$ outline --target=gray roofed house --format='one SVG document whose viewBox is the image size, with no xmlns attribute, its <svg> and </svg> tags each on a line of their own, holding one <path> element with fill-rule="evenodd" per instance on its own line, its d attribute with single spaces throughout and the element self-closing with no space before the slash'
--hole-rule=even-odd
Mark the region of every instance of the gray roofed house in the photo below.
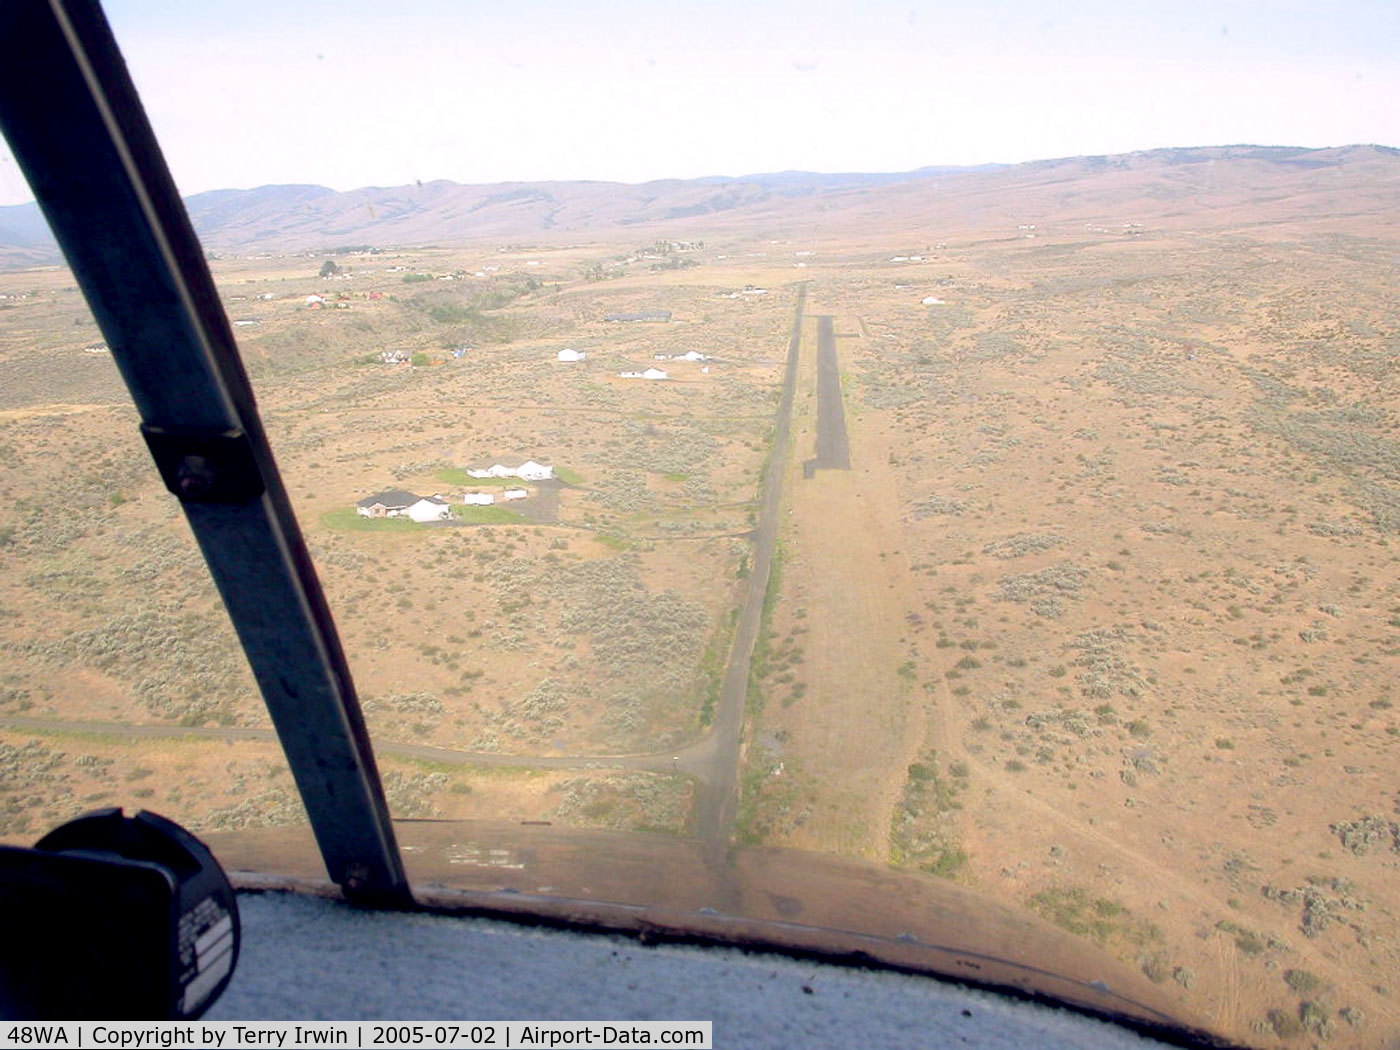
<svg viewBox="0 0 1400 1050">
<path fill-rule="evenodd" d="M 617 313 L 606 315 L 604 320 L 611 322 L 624 322 L 669 321 L 672 315 L 670 311 L 650 309 L 633 313 Z"/>
<path fill-rule="evenodd" d="M 372 517 L 389 517 L 400 516 L 421 499 L 418 495 L 402 490 L 388 490 L 359 500 L 356 505 L 357 511 L 361 516 Z"/>
<path fill-rule="evenodd" d="M 476 471 L 489 471 L 491 467 L 498 465 L 507 468 L 518 468 L 527 461 L 524 457 L 513 455 L 505 455 L 491 458 L 479 459 L 466 464 L 464 469 L 469 473 Z"/>
</svg>

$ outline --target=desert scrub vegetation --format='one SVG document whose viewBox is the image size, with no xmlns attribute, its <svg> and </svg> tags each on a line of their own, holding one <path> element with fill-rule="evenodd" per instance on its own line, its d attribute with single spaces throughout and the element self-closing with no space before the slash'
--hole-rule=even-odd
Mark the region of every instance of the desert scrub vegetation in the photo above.
<svg viewBox="0 0 1400 1050">
<path fill-rule="evenodd" d="M 697 703 L 704 704 L 696 680 L 704 676 L 700 661 L 713 626 L 705 605 L 674 590 L 650 591 L 642 580 L 643 562 L 633 553 L 576 562 L 549 562 L 514 556 L 490 558 L 480 574 L 494 596 L 490 614 L 479 623 L 484 645 L 509 652 L 537 646 L 538 651 L 555 653 L 549 672 L 523 696 L 488 715 L 493 740 L 539 741 L 567 727 L 577 733 L 586 723 L 606 732 L 608 747 L 664 747 L 694 730 Z"/>
<path fill-rule="evenodd" d="M 1184 376 L 1180 364 L 1180 349 L 1150 345 L 1152 337 L 1136 333 L 1125 333 L 1103 348 L 1103 360 L 1093 374 L 1093 378 L 1110 386 L 1119 392 L 1118 399 L 1128 406 L 1149 406 L 1164 399 L 1213 399 L 1218 395 L 1204 385 Z"/>
<path fill-rule="evenodd" d="M 748 845 L 759 845 L 784 837 L 802 826 L 809 819 L 815 798 L 814 781 L 795 759 L 783 757 L 781 730 L 764 740 L 756 741 L 750 748 L 743 774 L 741 795 L 735 823 L 736 841 Z"/>
<path fill-rule="evenodd" d="M 545 678 L 519 699 L 507 702 L 502 708 L 486 714 L 486 723 L 499 733 L 515 739 L 538 743 L 556 735 L 568 725 L 565 716 L 577 702 L 586 702 L 591 696 L 591 690 L 585 685 L 574 686 L 554 678 Z M 482 750 L 494 750 L 497 748 L 484 746 L 484 741 L 475 745 Z"/>
<path fill-rule="evenodd" d="M 1122 649 L 1137 638 L 1131 629 L 1117 625 L 1112 627 L 1091 629 L 1082 632 L 1064 646 L 1078 654 L 1073 661 L 1075 666 L 1083 669 L 1076 680 L 1081 694 L 1088 698 L 1106 699 L 1116 695 L 1138 698 L 1145 693 L 1148 683 L 1142 672 L 1123 655 Z"/>
<path fill-rule="evenodd" d="M 922 519 L 934 516 L 955 516 L 963 514 L 967 508 L 967 503 L 959 499 L 937 495 L 933 495 L 912 504 L 911 509 L 916 519 Z"/>
<path fill-rule="evenodd" d="M 1073 934 L 1090 939 L 1124 960 L 1135 962 L 1149 978 L 1159 982 L 1174 970 L 1162 952 L 1164 937 L 1159 927 L 1136 916 L 1122 904 L 1110 898 L 1092 895 L 1085 887 L 1052 886 L 1033 895 L 1028 902 L 1031 908 L 1049 921 Z"/>
<path fill-rule="evenodd" d="M 222 725 L 246 724 L 262 712 L 244 656 L 222 609 L 204 610 L 162 600 L 135 600 L 103 625 L 76 630 L 57 640 L 6 643 L 24 654 L 36 657 L 52 667 L 87 667 L 125 682 L 154 717 L 195 726 L 211 720 Z"/>
<path fill-rule="evenodd" d="M 0 836 L 16 836 L 71 815 L 79 801 L 73 797 L 70 774 L 65 771 L 67 756 L 36 739 L 17 745 L 0 741 Z"/>
<path fill-rule="evenodd" d="M 1057 535 L 1042 533 L 1021 533 L 1002 540 L 987 543 L 983 548 L 983 553 L 1001 560 L 1013 559 L 1059 547 L 1064 544 L 1063 538 Z"/>
<path fill-rule="evenodd" d="M 361 699 L 362 709 L 371 721 L 375 732 L 406 733 L 421 737 L 430 734 L 446 713 L 445 705 L 437 696 L 429 692 L 416 692 L 392 694 L 386 697 L 367 696 Z"/>
<path fill-rule="evenodd" d="M 1300 911 L 1299 928 L 1308 938 L 1316 938 L 1333 925 L 1339 923 L 1352 927 L 1359 938 L 1365 940 L 1367 932 L 1358 922 L 1347 920 L 1345 912 L 1365 912 L 1369 907 L 1369 902 L 1358 895 L 1356 886 L 1345 878 L 1313 875 L 1308 877 L 1304 885 L 1286 889 L 1265 884 L 1260 890 L 1264 898 L 1287 908 L 1297 907 Z"/>
<path fill-rule="evenodd" d="M 1089 571 L 1066 562 L 1035 572 L 1003 577 L 995 596 L 1001 600 L 1027 604 L 1036 615 L 1046 618 L 1058 618 L 1065 610 L 1065 599 L 1075 598 L 1089 576 Z"/>
<path fill-rule="evenodd" d="M 929 750 L 920 754 L 918 761 L 909 765 L 900 803 L 893 813 L 891 825 L 891 859 L 894 864 L 911 866 L 940 877 L 953 877 L 966 865 L 968 857 L 961 847 L 957 814 L 962 807 L 959 796 L 969 785 L 970 770 L 967 762 L 953 761 L 945 771 L 938 752 Z"/>
<path fill-rule="evenodd" d="M 689 779 L 681 776 L 629 772 L 612 774 L 594 774 L 569 777 L 558 782 L 549 789 L 551 795 L 561 796 L 549 811 L 551 819 L 573 826 L 678 834 L 686 832 L 693 787 Z"/>
<path fill-rule="evenodd" d="M 660 500 L 650 489 L 646 475 L 636 470 L 618 470 L 609 473 L 606 478 L 586 494 L 585 499 L 613 511 L 632 513 L 656 510 L 660 505 Z"/>
<path fill-rule="evenodd" d="M 190 826 L 196 831 L 224 831 L 254 828 L 281 827 L 305 824 L 307 820 L 299 794 L 293 788 L 277 786 L 258 790 L 233 804 L 214 808 L 190 821 Z"/>
<path fill-rule="evenodd" d="M 1338 1011 L 1333 1004 L 1336 988 L 1317 975 L 1307 970 L 1290 968 L 1283 971 L 1283 982 L 1291 992 L 1300 997 L 1293 1009 L 1272 1009 L 1268 1011 L 1263 1022 L 1256 1022 L 1253 1029 L 1260 1034 L 1272 1034 L 1282 1039 L 1289 1039 L 1308 1034 L 1326 1042 L 1336 1034 L 1336 1024 L 1339 1020 L 1354 1028 L 1364 1025 L 1364 1012 L 1353 1006 L 1344 1006 Z"/>
<path fill-rule="evenodd" d="M 1396 853 L 1400 853 L 1400 824 L 1382 816 L 1372 815 L 1362 817 L 1354 821 L 1339 821 L 1328 826 L 1330 831 L 1336 834 L 1344 848 L 1356 855 L 1366 855 L 1374 849 Z"/>
<path fill-rule="evenodd" d="M 390 812 L 396 818 L 429 818 L 442 815 L 434 799 L 448 788 L 451 779 L 446 772 L 391 770 L 383 775 L 383 784 Z"/>
</svg>

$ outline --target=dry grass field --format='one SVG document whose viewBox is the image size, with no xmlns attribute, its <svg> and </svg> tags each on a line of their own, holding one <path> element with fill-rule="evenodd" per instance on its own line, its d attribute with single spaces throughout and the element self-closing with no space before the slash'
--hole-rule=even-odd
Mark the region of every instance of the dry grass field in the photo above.
<svg viewBox="0 0 1400 1050">
<path fill-rule="evenodd" d="M 687 775 L 618 768 L 615 756 L 666 755 L 700 738 L 708 725 L 744 585 L 798 281 L 808 282 L 807 320 L 779 523 L 780 555 L 754 657 L 735 842 L 855 856 L 945 880 L 1041 916 L 1113 953 L 1222 1034 L 1255 1045 L 1385 1045 L 1400 1032 L 1400 792 L 1393 774 L 1400 733 L 1400 444 L 1393 218 L 1363 193 L 1346 219 L 1335 197 L 1274 204 L 1226 182 L 1196 197 L 1160 193 L 1129 171 L 1092 205 L 1050 178 L 974 210 L 957 191 L 933 203 L 900 186 L 879 214 L 776 215 L 759 237 L 736 224 L 706 229 L 703 251 L 657 255 L 644 238 L 526 249 L 443 248 L 335 255 L 341 276 L 318 277 L 325 256 L 224 256 L 213 267 L 248 364 L 272 441 L 341 629 L 374 738 L 506 758 L 445 764 L 380 749 L 394 814 L 688 834 L 696 783 Z M 268 720 L 175 501 L 159 486 L 109 356 L 83 350 L 100 338 L 65 270 L 0 272 L 0 837 L 20 842 L 96 804 L 148 805 L 205 832 L 295 824 L 304 816 L 272 742 L 210 732 L 266 728 Z M 357 519 L 354 501 L 391 487 L 461 497 L 466 463 L 509 454 L 554 464 L 565 484 L 532 489 L 516 520 L 415 525 Z M 816 443 L 815 315 L 834 316 L 853 469 L 802 473 Z M 206 736 L 131 737 L 109 723 L 194 727 Z M 607 314 L 669 310 L 666 323 L 607 322 Z M 539 768 L 538 757 L 594 757 L 592 769 Z M 671 373 L 664 383 L 617 376 L 653 364 Z M 588 351 L 584 363 L 557 362 L 562 347 Z M 695 349 L 711 361 L 655 360 Z"/>
</svg>

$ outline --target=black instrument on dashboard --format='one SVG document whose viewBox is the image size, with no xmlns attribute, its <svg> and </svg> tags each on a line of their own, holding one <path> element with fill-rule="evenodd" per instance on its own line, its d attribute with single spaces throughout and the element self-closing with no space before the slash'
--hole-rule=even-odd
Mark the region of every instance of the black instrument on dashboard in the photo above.
<svg viewBox="0 0 1400 1050">
<path fill-rule="evenodd" d="M 208 848 L 182 827 L 146 810 L 129 819 L 116 807 L 81 816 L 44 836 L 32 850 L 0 845 L 0 1017 L 9 1020 L 181 1020 L 198 1018 L 228 985 L 239 954 L 240 928 L 236 899 L 227 877 Z"/>
</svg>

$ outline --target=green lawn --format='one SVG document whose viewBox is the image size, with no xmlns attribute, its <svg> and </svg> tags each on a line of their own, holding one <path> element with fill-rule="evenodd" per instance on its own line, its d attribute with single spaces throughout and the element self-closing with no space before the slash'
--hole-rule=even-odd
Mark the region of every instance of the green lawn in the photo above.
<svg viewBox="0 0 1400 1050">
<path fill-rule="evenodd" d="M 522 484 L 520 478 L 475 478 L 468 475 L 464 469 L 455 467 L 446 467 L 438 471 L 435 475 L 436 479 L 453 485 L 458 485 L 470 488 L 495 486 L 506 487 L 517 487 Z"/>
<path fill-rule="evenodd" d="M 526 520 L 524 516 L 503 507 L 491 506 L 453 505 L 452 514 L 458 519 L 471 524 L 511 524 L 520 523 Z"/>
<path fill-rule="evenodd" d="M 322 522 L 330 528 L 345 531 L 408 532 L 423 529 L 422 525 L 406 517 L 395 517 L 373 518 L 362 516 L 354 508 L 340 508 L 322 515 Z"/>
<path fill-rule="evenodd" d="M 436 479 L 452 485 L 458 485 L 469 488 L 494 486 L 513 487 L 532 484 L 519 478 L 475 478 L 468 475 L 464 469 L 456 467 L 446 467 L 437 471 L 435 475 Z M 566 468 L 556 468 L 554 474 L 560 480 L 568 484 L 578 485 L 584 480 L 581 475 Z"/>
</svg>

